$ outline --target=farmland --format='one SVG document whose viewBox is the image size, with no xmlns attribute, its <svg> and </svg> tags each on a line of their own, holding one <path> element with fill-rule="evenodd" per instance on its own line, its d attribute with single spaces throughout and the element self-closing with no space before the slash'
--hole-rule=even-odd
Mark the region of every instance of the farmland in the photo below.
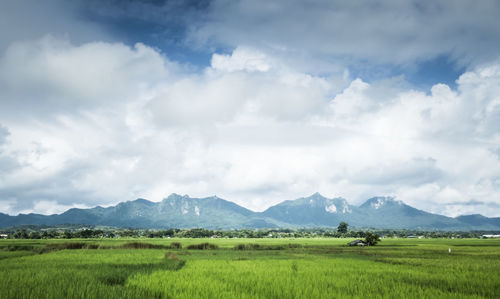
<svg viewBox="0 0 500 299">
<path fill-rule="evenodd" d="M 345 244 L 352 239 L 323 238 L 283 239 L 134 239 L 12 240 L 0 240 L 0 298 L 143 298 L 147 297 L 174 298 L 327 298 L 335 297 L 425 298 L 496 298 L 500 293 L 500 240 L 458 239 L 384 239 L 375 247 L 349 247 Z"/>
</svg>

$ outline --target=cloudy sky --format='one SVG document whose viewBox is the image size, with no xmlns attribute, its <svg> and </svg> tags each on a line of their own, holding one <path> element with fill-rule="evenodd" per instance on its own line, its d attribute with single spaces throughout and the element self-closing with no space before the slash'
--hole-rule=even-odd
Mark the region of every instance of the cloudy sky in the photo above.
<svg viewBox="0 0 500 299">
<path fill-rule="evenodd" d="M 373 196 L 394 196 L 417 208 L 451 216 L 475 213 L 500 217 L 500 1 L 402 1 L 398 0 L 368 1 L 293 0 L 273 1 L 239 0 L 188 1 L 134 0 L 4 0 L 0 2 L 0 211 L 13 215 L 20 213 L 59 213 L 71 207 L 105 206 L 141 197 L 157 202 L 174 192 L 199 197 L 217 195 L 258 212 L 285 199 L 293 199 L 319 192 L 328 197 L 342 197 L 357 205 Z"/>
</svg>

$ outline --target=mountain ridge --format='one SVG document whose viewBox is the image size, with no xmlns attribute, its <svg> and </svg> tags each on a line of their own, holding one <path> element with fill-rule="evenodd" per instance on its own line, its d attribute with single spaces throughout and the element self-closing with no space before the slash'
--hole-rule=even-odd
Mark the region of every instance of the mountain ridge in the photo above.
<svg viewBox="0 0 500 299">
<path fill-rule="evenodd" d="M 255 212 L 230 201 L 214 196 L 199 198 L 173 193 L 158 203 L 142 198 L 118 203 L 114 206 L 104 207 L 98 206 L 86 209 L 72 208 L 60 214 L 45 215 L 32 213 L 12 216 L 0 212 L 0 227 L 9 227 L 19 225 L 47 225 L 68 224 L 101 225 L 120 227 L 143 228 L 196 228 L 225 229 L 293 227 L 336 227 L 340 221 L 344 221 L 355 227 L 395 229 L 450 230 L 500 230 L 500 217 L 489 218 L 479 214 L 463 215 L 453 218 L 416 209 L 393 197 L 379 196 L 369 198 L 359 206 L 351 205 L 343 197 L 327 198 L 317 192 L 309 196 L 281 202 L 261 212 Z"/>
</svg>

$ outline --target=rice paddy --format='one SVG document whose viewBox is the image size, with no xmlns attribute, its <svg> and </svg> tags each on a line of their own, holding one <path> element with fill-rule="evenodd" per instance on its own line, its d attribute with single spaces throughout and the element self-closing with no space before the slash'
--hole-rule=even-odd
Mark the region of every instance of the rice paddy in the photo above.
<svg viewBox="0 0 500 299">
<path fill-rule="evenodd" d="M 500 293 L 500 240 L 458 239 L 385 239 L 375 247 L 350 247 L 345 245 L 352 239 L 319 238 L 315 239 L 136 239 L 104 240 L 0 240 L 0 298 L 498 298 Z"/>
</svg>

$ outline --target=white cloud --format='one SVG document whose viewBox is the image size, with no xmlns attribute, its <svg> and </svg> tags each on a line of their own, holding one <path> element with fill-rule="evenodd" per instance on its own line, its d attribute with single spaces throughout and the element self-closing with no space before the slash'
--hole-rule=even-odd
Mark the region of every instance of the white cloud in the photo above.
<svg viewBox="0 0 500 299">
<path fill-rule="evenodd" d="M 7 128 L 3 127 L 0 123 L 0 146 L 1 146 L 5 143 L 7 138 L 10 134 Z"/>
<path fill-rule="evenodd" d="M 216 53 L 212 55 L 211 65 L 213 69 L 218 70 L 230 72 L 235 71 L 239 71 L 243 70 L 248 71 L 255 71 L 264 72 L 268 71 L 271 67 L 270 63 L 267 61 L 267 57 L 262 53 L 251 49 L 243 48 L 238 47 L 234 50 L 231 55 L 221 55 Z"/>
<path fill-rule="evenodd" d="M 84 205 L 80 204 L 66 205 L 61 205 L 56 202 L 58 201 L 43 200 L 41 201 L 37 201 L 34 206 L 32 210 L 40 211 L 40 213 L 48 215 L 53 214 L 59 214 L 64 212 L 72 208 L 89 208 L 89 206 Z M 25 212 L 29 212 L 31 210 L 29 210 Z M 21 213 L 23 212 L 22 210 Z"/>
<path fill-rule="evenodd" d="M 500 148 L 498 102 L 500 75 L 498 62 L 470 71 L 459 78 L 457 91 L 441 84 L 435 85 L 428 94 L 408 89 L 397 80 L 367 83 L 360 79 L 350 80 L 344 76 L 325 77 L 304 73 L 267 52 L 239 48 L 230 55 L 214 55 L 211 66 L 199 73 L 189 73 L 153 49 L 139 44 L 132 48 L 121 44 L 95 43 L 76 45 L 53 38 L 12 45 L 0 61 L 0 104 L 4 117 L 1 122 L 11 132 L 0 153 L 0 164 L 8 160 L 11 166 L 0 171 L 0 197 L 7 200 L 10 213 L 21 211 L 56 212 L 66 207 L 104 205 L 140 197 L 158 200 L 172 192 L 201 196 L 215 194 L 256 210 L 261 210 L 279 201 L 303 196 L 317 191 L 330 196 L 343 196 L 354 204 L 376 195 L 392 195 L 416 207 L 451 214 L 479 211 L 490 216 L 499 214 L 498 199 L 500 192 L 500 160 L 497 153 Z M 481 202 L 475 206 L 466 203 Z"/>
<path fill-rule="evenodd" d="M 14 42 L 22 40 L 30 40 L 39 38 L 47 34 L 51 34 L 57 36 L 62 36 L 71 37 L 73 42 L 80 44 L 97 40 L 109 39 L 113 38 L 93 22 L 85 21 L 82 17 L 81 4 L 79 1 L 47 0 L 43 1 L 33 0 L 18 0 L 14 1 L 0 1 L 0 52 L 2 52 Z"/>
<path fill-rule="evenodd" d="M 38 118 L 41 114 L 39 110 L 50 116 L 68 110 L 109 107 L 110 104 L 123 104 L 136 99 L 146 93 L 153 86 L 169 78 L 169 71 L 174 70 L 175 66 L 156 51 L 141 44 L 136 44 L 133 48 L 120 44 L 112 44 L 101 42 L 96 42 L 75 46 L 68 41 L 47 36 L 36 41 L 18 42 L 9 46 L 0 61 L 0 86 L 3 90 L 1 95 L 3 99 L 0 103 L 4 116 L 8 118 L 8 112 L 13 109 L 23 109 L 27 113 L 36 112 Z"/>
<path fill-rule="evenodd" d="M 301 119 L 322 110 L 325 103 L 329 100 L 328 96 L 335 90 L 339 88 L 339 81 L 301 73 L 281 65 L 270 56 L 258 51 L 237 48 L 232 55 L 213 55 L 212 65 L 199 75 L 188 76 L 176 81 L 163 85 L 154 99 L 146 105 L 152 112 L 154 117 L 159 123 L 171 125 L 176 124 L 184 125 L 231 122 L 237 118 L 244 118 L 250 115 L 267 118 L 291 120 Z"/>
<path fill-rule="evenodd" d="M 308 61 L 312 66 L 309 70 L 316 68 L 324 70 L 323 66 L 333 60 L 344 65 L 387 64 L 405 66 L 442 55 L 450 55 L 452 59 L 462 65 L 476 64 L 497 58 L 498 36 L 500 29 L 496 25 L 498 17 L 499 5 L 498 1 L 490 0 L 471 3 L 466 0 L 447 2 L 424 2 L 381 0 L 368 2 L 350 1 L 322 1 L 306 2 L 297 0 L 293 1 L 267 1 L 241 0 L 235 1 L 217 0 L 212 3 L 205 23 L 192 25 L 190 39 L 195 42 L 212 45 L 221 44 L 232 47 L 244 46 L 272 49 L 285 55 L 293 53 L 293 59 L 304 62 Z"/>
</svg>

